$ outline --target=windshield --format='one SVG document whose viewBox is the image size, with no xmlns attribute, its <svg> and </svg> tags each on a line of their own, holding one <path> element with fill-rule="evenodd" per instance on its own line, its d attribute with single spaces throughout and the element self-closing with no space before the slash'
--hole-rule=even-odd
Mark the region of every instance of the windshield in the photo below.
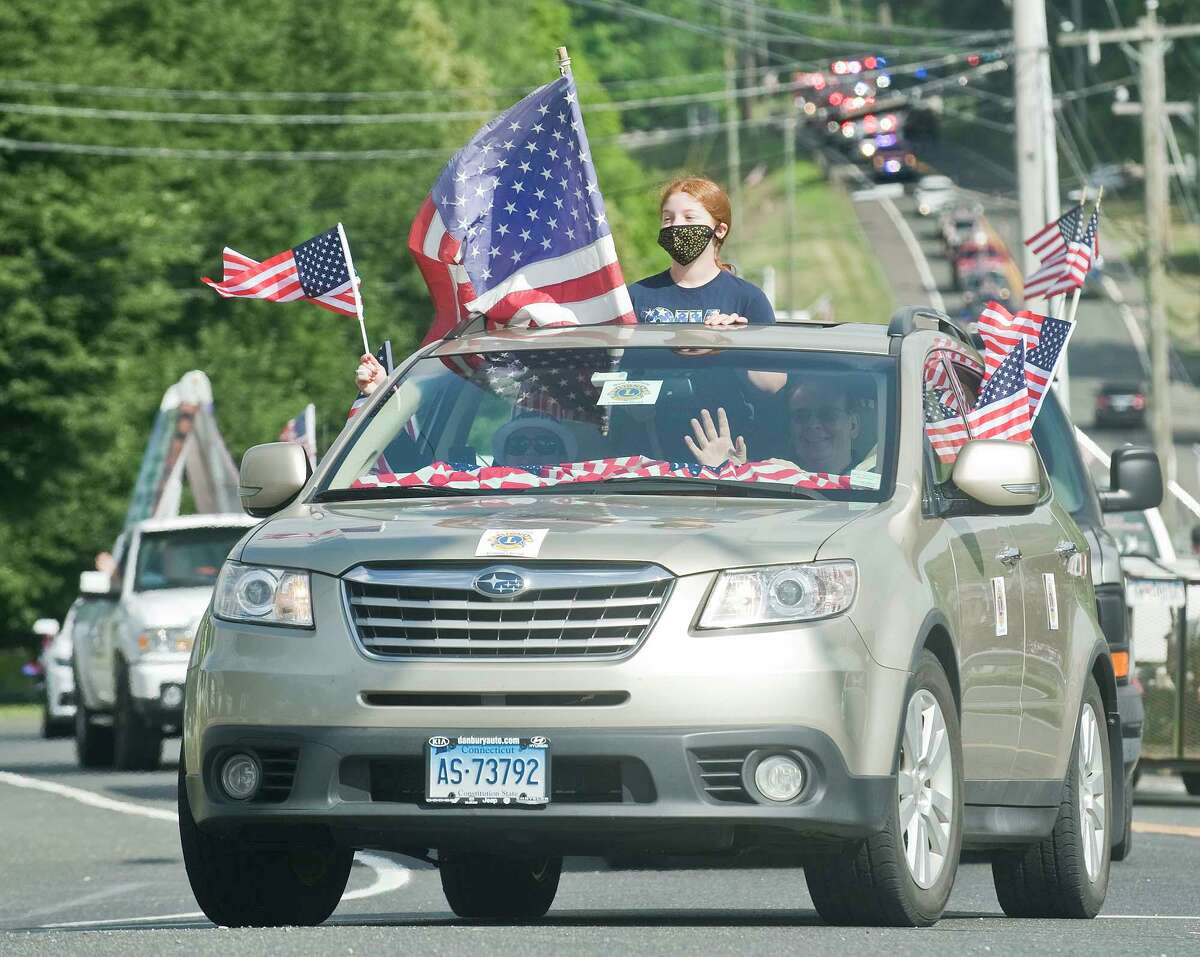
<svg viewBox="0 0 1200 957">
<path fill-rule="evenodd" d="M 134 587 L 136 591 L 192 587 L 209 587 L 214 584 L 218 573 L 228 553 L 246 531 L 246 527 L 224 527 L 195 528 L 143 533 L 140 538 Z"/>
<path fill-rule="evenodd" d="M 539 350 L 471 354 L 421 360 L 388 388 L 387 398 L 375 405 L 318 494 L 318 499 L 532 491 L 569 485 L 575 490 L 624 491 L 700 491 L 764 495 L 799 495 L 879 502 L 890 491 L 893 425 L 895 360 L 889 357 L 787 350 L 627 348 Z"/>
</svg>

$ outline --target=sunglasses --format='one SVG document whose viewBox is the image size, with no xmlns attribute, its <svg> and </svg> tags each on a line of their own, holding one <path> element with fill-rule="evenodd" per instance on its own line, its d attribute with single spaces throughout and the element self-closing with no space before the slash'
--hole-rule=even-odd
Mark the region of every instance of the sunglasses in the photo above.
<svg viewBox="0 0 1200 957">
<path fill-rule="evenodd" d="M 815 408 L 791 409 L 792 422 L 806 426 L 810 421 L 814 421 L 820 426 L 829 428 L 837 425 L 843 417 L 849 414 L 848 410 L 835 406 L 826 405 Z"/>
<path fill-rule="evenodd" d="M 562 454 L 563 448 L 561 441 L 554 436 L 544 436 L 532 437 L 521 435 L 516 435 L 507 440 L 505 446 L 507 454 L 520 455 L 526 454 L 532 449 L 539 454 Z"/>
</svg>

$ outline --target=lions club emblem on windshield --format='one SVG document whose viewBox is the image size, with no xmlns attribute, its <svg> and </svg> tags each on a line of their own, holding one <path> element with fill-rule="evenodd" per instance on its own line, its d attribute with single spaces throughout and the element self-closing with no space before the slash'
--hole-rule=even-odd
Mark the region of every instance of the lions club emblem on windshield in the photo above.
<svg viewBox="0 0 1200 957">
<path fill-rule="evenodd" d="M 477 557 L 486 556 L 511 556 L 536 557 L 548 530 L 544 529 L 489 529 L 481 536 L 475 553 Z"/>
</svg>

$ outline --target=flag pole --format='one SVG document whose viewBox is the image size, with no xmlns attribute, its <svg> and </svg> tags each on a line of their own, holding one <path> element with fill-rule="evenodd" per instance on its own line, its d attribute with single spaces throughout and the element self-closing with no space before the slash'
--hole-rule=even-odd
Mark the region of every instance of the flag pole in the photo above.
<svg viewBox="0 0 1200 957">
<path fill-rule="evenodd" d="M 1076 312 L 1081 295 L 1082 285 L 1074 289 L 1071 303 L 1067 320 L 1070 324 L 1075 321 Z M 1097 213 L 1102 202 L 1103 190 L 1103 184 L 1100 188 L 1096 201 L 1095 210 Z M 1081 212 L 1081 217 L 1080 226 L 1084 225 Z M 1084 194 L 1086 198 L 1086 186 Z M 1091 265 L 1088 266 L 1090 271 Z"/>
<path fill-rule="evenodd" d="M 570 64 L 571 60 L 566 47 L 561 45 L 556 51 L 560 73 L 561 77 L 571 78 L 572 76 Z"/>
<path fill-rule="evenodd" d="M 352 287 L 357 318 L 359 323 L 363 346 L 365 356 L 371 353 L 365 328 L 362 303 L 359 288 L 359 279 L 353 265 L 348 240 L 342 223 L 338 222 L 337 228 Z"/>
</svg>

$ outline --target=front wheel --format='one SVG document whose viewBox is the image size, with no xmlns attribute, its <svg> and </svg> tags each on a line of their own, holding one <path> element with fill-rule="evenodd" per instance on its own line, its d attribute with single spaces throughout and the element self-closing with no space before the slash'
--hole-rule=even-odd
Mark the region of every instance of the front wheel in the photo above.
<svg viewBox="0 0 1200 957">
<path fill-rule="evenodd" d="M 548 857 L 532 860 L 516 859 L 480 853 L 447 851 L 439 853 L 439 866 L 443 890 L 453 912 L 460 917 L 474 919 L 530 920 L 542 917 L 550 908 L 558 889 L 562 861 L 561 857 Z"/>
<path fill-rule="evenodd" d="M 930 926 L 941 917 L 954 884 L 961 848 L 963 819 L 961 742 L 957 711 L 947 677 L 937 657 L 926 650 L 910 680 L 899 749 L 897 794 L 884 829 L 841 854 L 811 862 L 804 867 L 809 890 L 819 915 L 828 923 L 900 926 Z"/>
<path fill-rule="evenodd" d="M 1071 918 L 1091 919 L 1099 912 L 1106 895 L 1111 859 L 1110 849 L 1111 821 L 1109 797 L 1112 774 L 1104 705 L 1095 679 L 1088 677 L 1062 800 L 1052 834 L 1041 842 L 995 855 L 992 866 L 995 887 L 1001 907 L 1009 917 Z"/>
<path fill-rule="evenodd" d="M 79 765 L 84 768 L 112 767 L 113 762 L 113 740 L 112 727 L 98 724 L 92 712 L 88 709 L 77 672 L 75 677 L 76 697 L 76 709 L 74 727 L 76 752 Z"/>
<path fill-rule="evenodd" d="M 178 813 L 180 837 L 186 872 L 195 898 L 208 919 L 223 927 L 313 926 L 322 923 L 334 912 L 346 888 L 353 860 L 353 851 L 319 848 L 259 849 L 235 838 L 208 834 L 198 828 L 192 816 L 182 761 L 178 779 Z"/>
<path fill-rule="evenodd" d="M 116 682 L 117 689 L 113 731 L 114 749 L 114 767 L 119 770 L 135 770 L 148 771 L 157 770 L 161 763 L 162 729 L 139 714 L 133 702 L 127 670 L 122 667 L 117 675 Z"/>
</svg>

